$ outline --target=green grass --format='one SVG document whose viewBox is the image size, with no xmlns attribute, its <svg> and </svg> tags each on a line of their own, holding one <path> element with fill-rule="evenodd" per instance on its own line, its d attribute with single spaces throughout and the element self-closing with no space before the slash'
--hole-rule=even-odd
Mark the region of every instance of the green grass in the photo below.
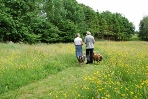
<svg viewBox="0 0 148 99">
<path fill-rule="evenodd" d="M 122 99 L 148 99 L 148 60 L 147 62 L 148 56 L 147 52 L 148 50 L 148 43 L 141 41 L 115 42 L 101 41 L 95 43 L 95 52 L 103 54 L 103 61 L 99 64 L 96 63 L 87 65 L 86 63 L 82 68 L 78 65 L 75 55 L 75 49 L 73 43 L 63 44 L 64 43 L 56 44 L 48 44 L 50 45 L 42 44 L 35 45 L 15 44 L 12 43 L 8 44 L 0 44 L 0 82 L 1 80 L 0 87 L 0 99 L 62 99 Z M 85 52 L 85 46 L 83 46 L 84 54 Z"/>
<path fill-rule="evenodd" d="M 138 34 L 133 34 L 131 38 L 129 39 L 132 41 L 139 41 L 140 40 L 138 36 Z"/>
<path fill-rule="evenodd" d="M 54 44 L 48 45 L 45 44 L 41 45 L 22 45 L 10 43 L 11 44 L 0 44 L 0 55 L 1 53 L 0 60 L 0 71 L 1 69 L 0 76 L 1 77 L 0 79 L 2 83 L 0 85 L 0 93 L 1 93 L 18 88 L 22 86 L 30 83 L 35 81 L 46 77 L 50 74 L 54 74 L 68 67 L 71 67 L 71 64 L 74 64 L 76 60 L 75 59 L 74 53 L 73 49 L 74 49 L 72 44 L 65 44 L 62 46 L 64 44 L 59 44 L 53 45 Z M 64 48 L 65 46 L 65 50 L 60 50 L 60 48 Z"/>
</svg>

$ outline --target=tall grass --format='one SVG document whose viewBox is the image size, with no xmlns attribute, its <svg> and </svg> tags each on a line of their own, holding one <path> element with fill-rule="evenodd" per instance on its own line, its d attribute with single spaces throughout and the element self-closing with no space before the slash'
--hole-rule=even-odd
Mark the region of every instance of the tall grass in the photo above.
<svg viewBox="0 0 148 99">
<path fill-rule="evenodd" d="M 91 76 L 89 75 L 84 78 L 84 81 L 86 81 L 89 83 L 86 85 L 82 85 L 81 89 L 84 89 L 78 92 L 82 93 L 77 97 L 77 99 L 81 99 L 82 97 L 85 99 L 92 99 L 96 98 L 101 99 L 148 99 L 148 43 L 146 42 L 137 42 L 133 41 L 135 42 L 101 42 L 96 44 L 95 50 L 98 51 L 104 55 L 104 61 L 102 65 L 104 65 L 104 68 L 102 69 L 95 70 Z"/>
<path fill-rule="evenodd" d="M 103 55 L 103 61 L 99 64 L 95 63 L 90 65 L 84 66 L 82 70 L 85 71 L 93 70 L 95 71 L 90 71 L 91 73 L 83 75 L 84 78 L 80 79 L 80 81 L 76 83 L 71 82 L 67 87 L 57 86 L 55 87 L 63 87 L 59 90 L 53 91 L 49 90 L 45 95 L 46 96 L 42 95 L 42 99 L 54 98 L 63 99 L 148 99 L 148 53 L 147 55 L 148 49 L 148 42 L 137 41 L 123 42 L 114 42 L 103 41 L 99 42 L 96 42 L 94 51 Z M 77 61 L 75 57 L 75 49 L 73 44 L 52 44 L 48 45 L 44 44 L 34 45 L 24 45 L 9 43 L 11 44 L 0 44 L 0 82 L 1 80 L 0 87 L 0 92 L 3 93 L 20 87 L 46 77 L 51 74 L 58 76 L 56 73 L 63 70 L 67 68 L 73 68 L 78 65 Z M 75 77 L 68 77 L 63 78 L 69 80 L 75 79 Z M 73 71 L 73 73 L 82 74 L 79 72 Z M 84 50 L 85 45 L 82 49 Z M 58 82 L 55 78 L 56 83 Z M 76 68 L 79 69 L 81 68 Z M 69 71 L 64 71 L 67 72 Z"/>
<path fill-rule="evenodd" d="M 31 45 L 23 45 L 11 43 L 7 44 L 2 44 L 1 42 L 0 47 L 0 83 L 0 93 L 1 93 L 18 88 L 22 86 L 30 83 L 43 78 L 50 74 L 54 74 L 68 67 L 71 67 L 73 63 L 74 65 L 76 60 L 76 59 L 74 55 L 75 50 L 73 44 L 53 44 L 45 45 L 47 44 Z"/>
</svg>

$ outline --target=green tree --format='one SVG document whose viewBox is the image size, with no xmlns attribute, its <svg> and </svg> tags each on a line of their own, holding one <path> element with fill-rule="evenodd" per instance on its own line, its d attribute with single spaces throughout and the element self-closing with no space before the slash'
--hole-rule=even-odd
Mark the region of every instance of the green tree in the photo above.
<svg viewBox="0 0 148 99">
<path fill-rule="evenodd" d="M 100 19 L 101 21 L 99 22 L 101 29 L 100 27 L 101 31 L 101 34 L 103 34 L 102 36 L 104 37 L 101 37 L 107 39 L 122 40 L 128 40 L 134 32 L 135 27 L 134 26 L 131 22 L 129 22 L 127 18 L 123 17 L 120 13 L 112 13 L 108 11 L 103 12 L 101 13 L 101 17 Z"/>
<path fill-rule="evenodd" d="M 140 21 L 139 28 L 139 35 L 137 36 L 139 36 L 141 40 L 144 40 L 148 41 L 148 16 L 147 16 L 143 17 L 144 18 Z"/>
<path fill-rule="evenodd" d="M 83 12 L 83 7 L 80 7 L 82 6 L 75 1 L 77 0 L 64 0 L 64 7 L 67 13 L 66 14 L 66 19 L 71 20 L 73 22 L 75 22 L 73 23 L 77 26 L 78 32 L 80 32 L 81 33 L 85 31 L 86 27 L 84 19 L 85 19 L 84 10 Z"/>
<path fill-rule="evenodd" d="M 4 42 L 7 41 L 11 41 L 16 42 L 20 41 L 28 43 L 45 42 L 45 43 L 64 42 L 72 42 L 74 38 L 75 33 L 80 32 L 83 38 L 84 35 L 85 37 L 86 31 L 90 31 L 95 37 L 96 38 L 101 38 L 111 40 L 109 39 L 122 40 L 128 40 L 131 36 L 132 33 L 134 33 L 134 27 L 132 23 L 128 21 L 129 20 L 121 15 L 122 14 L 116 13 L 112 13 L 108 11 L 107 11 L 100 13 L 95 11 L 90 7 L 83 4 L 78 4 L 77 0 L 0 0 L 0 8 L 1 6 L 0 13 L 0 41 Z M 142 31 L 142 33 L 146 34 L 147 33 L 145 28 L 141 27 Z M 145 36 L 141 36 L 141 33 L 139 36 L 142 38 L 148 38 Z M 140 25 L 143 26 L 143 23 Z"/>
<path fill-rule="evenodd" d="M 89 31 L 93 33 L 91 34 L 94 35 L 98 33 L 99 31 L 99 23 L 98 16 L 99 18 L 99 13 L 94 11 L 92 8 L 83 4 L 81 4 L 81 6 L 83 9 L 85 17 L 85 21 L 86 29 L 85 31 Z"/>
<path fill-rule="evenodd" d="M 0 17 L 1 27 L 1 33 L 0 38 L 1 36 L 1 41 L 11 41 L 15 42 L 29 40 L 29 39 L 25 37 L 29 37 L 27 35 L 31 33 L 32 35 L 32 28 L 31 24 L 32 22 L 32 18 L 37 17 L 36 13 L 35 12 L 36 7 L 35 6 L 35 2 L 31 0 L 14 0 L 16 1 L 10 0 L 5 0 L 1 1 L 1 3 L 2 9 L 0 10 L 2 13 Z M 33 37 L 34 39 L 34 36 Z"/>
</svg>

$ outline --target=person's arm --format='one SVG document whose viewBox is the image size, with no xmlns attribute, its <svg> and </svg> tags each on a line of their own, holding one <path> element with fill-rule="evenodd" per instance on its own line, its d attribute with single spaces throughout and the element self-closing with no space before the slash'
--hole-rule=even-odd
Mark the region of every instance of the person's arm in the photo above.
<svg viewBox="0 0 148 99">
<path fill-rule="evenodd" d="M 82 46 L 83 44 L 82 37 L 81 39 L 80 37 L 81 41 L 80 40 L 81 44 Z"/>
<path fill-rule="evenodd" d="M 93 43 L 95 43 L 95 40 L 93 36 Z"/>
</svg>

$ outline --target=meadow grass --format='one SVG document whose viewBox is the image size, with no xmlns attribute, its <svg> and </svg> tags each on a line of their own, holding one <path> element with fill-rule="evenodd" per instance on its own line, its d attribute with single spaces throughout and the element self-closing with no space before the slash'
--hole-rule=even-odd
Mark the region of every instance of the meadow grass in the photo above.
<svg viewBox="0 0 148 99">
<path fill-rule="evenodd" d="M 0 47 L 0 82 L 3 82 L 1 83 L 0 84 L 0 93 L 1 93 L 18 88 L 22 86 L 30 83 L 43 78 L 50 74 L 54 74 L 66 68 L 72 66 L 70 65 L 75 63 L 74 49 L 72 44 L 48 44 L 50 45 L 45 44 L 33 45 L 29 45 L 23 44 L 23 45 L 11 43 L 9 44 L 2 44 L 1 42 Z"/>
<path fill-rule="evenodd" d="M 105 57 L 104 58 L 105 64 L 102 64 L 106 66 L 105 67 L 102 71 L 96 70 L 96 71 L 92 77 L 88 77 L 86 76 L 85 80 L 89 80 L 90 82 L 90 89 L 93 90 L 94 90 L 95 95 L 94 95 L 96 99 L 96 95 L 99 99 L 101 98 L 110 99 L 126 99 L 124 98 L 133 99 L 148 99 L 148 53 L 147 55 L 148 49 L 148 43 L 146 42 L 139 42 L 133 41 L 135 42 L 110 42 L 108 43 L 102 42 L 100 45 L 96 46 L 96 51 L 97 49 L 101 51 Z"/>
<path fill-rule="evenodd" d="M 8 44 L 0 44 L 0 52 L 1 56 L 0 65 L 0 81 L 1 79 L 0 87 L 1 85 L 0 91 L 1 93 L 0 98 L 5 99 L 13 98 L 20 99 L 29 99 L 27 98 L 34 99 L 38 98 L 47 99 L 79 99 L 148 99 L 148 53 L 147 55 L 148 49 L 148 42 L 138 41 L 116 42 L 102 41 L 100 42 L 96 42 L 94 51 L 103 55 L 103 61 L 99 64 L 96 63 L 88 65 L 85 64 L 84 67 L 80 67 L 75 57 L 75 49 L 72 43 L 66 44 L 61 43 L 59 44 L 48 44 L 28 45 L 12 44 L 14 43 Z M 85 50 L 85 46 L 83 46 L 83 50 Z"/>
</svg>

